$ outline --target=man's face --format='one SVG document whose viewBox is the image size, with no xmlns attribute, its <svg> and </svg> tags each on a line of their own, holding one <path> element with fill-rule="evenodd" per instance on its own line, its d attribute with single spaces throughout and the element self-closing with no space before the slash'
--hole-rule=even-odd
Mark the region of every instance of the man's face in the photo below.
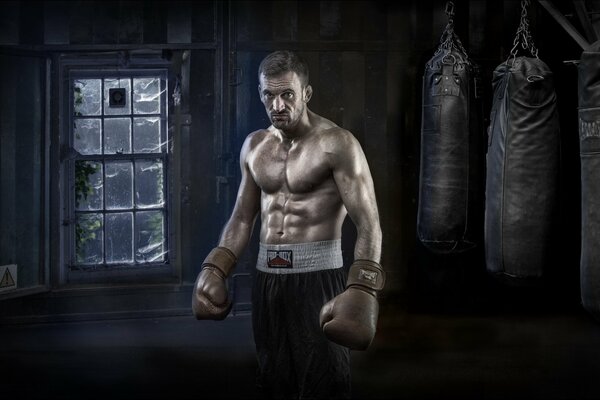
<svg viewBox="0 0 600 400">
<path fill-rule="evenodd" d="M 302 116 L 310 96 L 310 86 L 303 88 L 300 78 L 295 72 L 288 72 L 275 76 L 268 77 L 261 73 L 259 88 L 260 96 L 271 122 L 275 128 L 283 130 L 292 129 L 298 122 Z"/>
</svg>

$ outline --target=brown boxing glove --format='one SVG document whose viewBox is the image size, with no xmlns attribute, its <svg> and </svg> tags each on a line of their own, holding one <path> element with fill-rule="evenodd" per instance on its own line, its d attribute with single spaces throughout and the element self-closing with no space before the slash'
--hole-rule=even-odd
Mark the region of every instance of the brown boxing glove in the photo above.
<svg viewBox="0 0 600 400">
<path fill-rule="evenodd" d="M 377 298 L 377 292 L 383 289 L 385 282 L 385 273 L 380 265 L 374 261 L 364 260 L 355 260 L 350 269 L 345 291 L 331 300 L 322 307 L 320 315 L 320 323 L 324 333 L 328 339 L 336 343 L 354 350 L 367 350 L 375 335 L 379 309 Z"/>
<path fill-rule="evenodd" d="M 192 309 L 194 314 L 197 319 L 223 320 L 230 311 L 232 304 L 229 298 L 226 283 L 226 279 L 234 268 L 237 261 L 236 256 L 228 249 L 224 247 L 215 247 L 208 255 L 203 262 L 201 271 L 198 276 L 195 285 L 192 300 Z"/>
</svg>

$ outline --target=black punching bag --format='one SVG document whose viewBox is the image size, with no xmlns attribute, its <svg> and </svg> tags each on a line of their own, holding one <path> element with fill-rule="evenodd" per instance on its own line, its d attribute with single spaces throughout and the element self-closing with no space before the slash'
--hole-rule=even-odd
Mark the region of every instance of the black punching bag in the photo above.
<svg viewBox="0 0 600 400">
<path fill-rule="evenodd" d="M 600 320 L 600 41 L 597 41 L 588 49 L 583 52 L 578 67 L 579 125 L 581 169 L 581 195 L 582 199 L 581 220 L 581 255 L 580 274 L 582 303 L 585 309 Z"/>
<path fill-rule="evenodd" d="M 509 283 L 528 283 L 542 277 L 546 265 L 551 262 L 551 242 L 558 201 L 559 137 L 559 121 L 552 72 L 538 56 L 528 31 L 526 12 L 522 19 L 510 58 L 495 69 L 493 79 L 494 94 L 488 132 L 488 145 L 486 179 L 485 242 L 487 271 Z M 523 37 L 523 48 L 529 48 L 533 57 L 516 57 L 516 51 L 521 33 Z"/>
<path fill-rule="evenodd" d="M 476 214 L 482 214 L 483 202 L 480 198 L 482 173 L 480 163 L 482 128 L 481 103 L 475 89 L 479 79 L 477 66 L 470 60 L 458 38 L 453 31 L 453 10 L 446 8 L 449 19 L 440 44 L 434 55 L 426 64 L 423 81 L 421 139 L 419 192 L 417 223 L 417 232 L 419 239 L 427 249 L 437 253 L 458 253 L 473 247 L 476 243 L 477 229 L 483 219 Z"/>
</svg>

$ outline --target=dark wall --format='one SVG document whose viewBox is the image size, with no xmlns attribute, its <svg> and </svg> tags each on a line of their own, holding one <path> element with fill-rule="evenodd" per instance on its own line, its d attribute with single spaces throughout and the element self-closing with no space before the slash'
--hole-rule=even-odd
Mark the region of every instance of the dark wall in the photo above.
<svg viewBox="0 0 600 400">
<path fill-rule="evenodd" d="M 430 253 L 416 239 L 421 111 L 421 80 L 425 62 L 433 55 L 447 21 L 444 11 L 446 1 L 331 1 L 131 2 L 4 2 L 0 14 L 0 43 L 4 52 L 22 49 L 42 52 L 56 58 L 60 53 L 126 51 L 147 48 L 169 51 L 183 58 L 181 69 L 184 94 L 181 112 L 181 129 L 176 132 L 178 165 L 174 196 L 179 206 L 176 246 L 181 284 L 153 302 L 154 307 L 186 312 L 189 307 L 187 299 L 201 261 L 215 243 L 232 207 L 239 180 L 238 153 L 246 134 L 269 124 L 258 97 L 256 71 L 261 58 L 275 49 L 298 50 L 309 62 L 314 95 L 308 107 L 354 133 L 365 151 L 374 179 L 384 235 L 382 264 L 388 272 L 388 284 L 383 296 L 384 303 L 407 310 L 456 311 L 516 310 L 531 307 L 536 310 L 578 306 L 579 220 L 579 174 L 576 114 L 576 68 L 562 61 L 580 58 L 581 49 L 535 1 L 530 8 L 531 29 L 540 56 L 555 72 L 562 130 L 561 205 L 559 219 L 557 266 L 548 266 L 549 278 L 534 288 L 508 288 L 487 276 L 482 246 L 461 255 L 441 256 Z M 493 69 L 508 57 L 521 13 L 519 1 L 455 1 L 455 29 L 472 59 L 482 66 L 483 110 L 487 122 L 491 101 L 491 77 Z M 245 303 L 256 250 L 257 235 L 238 266 L 238 304 Z M 347 263 L 351 261 L 355 230 L 348 220 L 344 228 L 344 253 Z M 142 308 L 143 300 L 132 303 L 131 297 L 106 309 L 115 311 Z M 59 268 L 55 249 L 51 268 Z M 44 305 L 48 298 L 40 295 L 37 302 Z M 10 89 L 2 87 L 3 96 Z"/>
</svg>

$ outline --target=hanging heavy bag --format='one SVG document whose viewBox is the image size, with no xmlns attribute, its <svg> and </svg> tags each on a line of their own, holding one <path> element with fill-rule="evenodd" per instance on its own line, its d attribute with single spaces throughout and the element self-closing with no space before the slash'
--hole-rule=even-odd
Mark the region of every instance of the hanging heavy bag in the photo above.
<svg viewBox="0 0 600 400">
<path fill-rule="evenodd" d="M 584 308 L 600 320 L 600 41 L 597 41 L 588 49 L 583 52 L 578 66 L 579 126 L 581 169 L 581 247 L 580 270 L 581 296 Z"/>
<path fill-rule="evenodd" d="M 559 124 L 552 72 L 544 62 L 537 57 L 537 51 L 529 33 L 526 8 L 529 2 L 524 0 L 521 21 L 509 59 L 495 69 L 493 77 L 494 94 L 489 126 L 486 178 L 485 240 L 486 263 L 488 272 L 506 279 L 507 283 L 528 283 L 543 276 L 544 266 L 549 263 L 552 230 L 558 198 L 559 132 Z M 517 49 L 520 43 L 524 49 L 529 49 L 533 57 L 517 56 Z"/>
<path fill-rule="evenodd" d="M 447 2 L 446 9 L 448 23 L 440 41 L 440 45 L 431 59 L 427 62 L 423 78 L 421 141 L 419 193 L 417 224 L 418 237 L 425 247 L 436 253 L 457 253 L 471 248 L 476 244 L 477 228 L 481 224 L 483 209 L 483 202 L 480 198 L 482 177 L 480 161 L 482 129 L 481 104 L 476 88 L 479 79 L 478 68 L 469 58 L 453 28 L 453 3 Z"/>
</svg>

